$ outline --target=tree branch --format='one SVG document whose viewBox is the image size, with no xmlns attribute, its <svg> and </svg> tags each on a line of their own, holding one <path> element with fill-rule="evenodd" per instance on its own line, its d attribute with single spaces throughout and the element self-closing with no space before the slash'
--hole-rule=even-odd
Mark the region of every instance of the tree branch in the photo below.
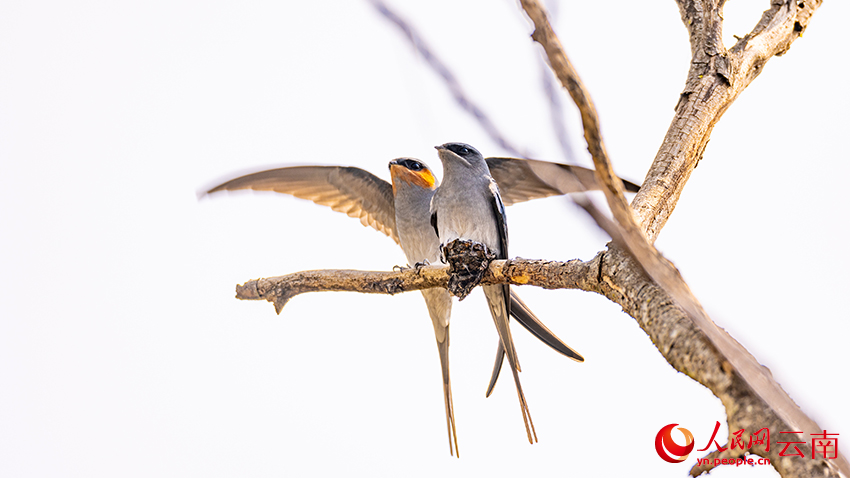
<svg viewBox="0 0 850 478">
<path fill-rule="evenodd" d="M 446 288 L 449 276 L 448 266 L 436 265 L 390 272 L 345 270 L 324 270 L 304 271 L 282 276 L 252 280 L 236 287 L 236 298 L 243 300 L 266 300 L 273 303 L 278 314 L 291 298 L 302 293 L 324 291 L 342 291 L 366 293 L 392 294 L 437 287 Z M 519 259 L 493 261 L 483 279 L 482 284 L 508 283 L 515 285 L 529 284 L 549 289 L 577 289 L 599 291 L 594 281 L 588 281 L 588 265 L 578 259 L 566 262 Z"/>
<path fill-rule="evenodd" d="M 370 0 L 374 8 L 388 20 L 399 28 L 411 44 L 419 53 L 431 68 L 443 81 L 457 104 L 477 121 L 490 138 L 506 151 L 513 155 L 524 158 L 528 157 L 527 153 L 522 152 L 513 144 L 508 139 L 496 126 L 482 108 L 477 105 L 465 92 L 455 76 L 442 60 L 434 54 L 423 39 L 412 26 L 391 9 L 382 0 Z"/>
<path fill-rule="evenodd" d="M 604 192 L 618 225 L 604 224 L 623 248 L 612 245 L 589 262 L 572 261 L 565 263 L 517 260 L 499 261 L 492 263 L 483 283 L 530 284 L 548 288 L 574 288 L 600 293 L 618 304 L 637 321 L 671 365 L 709 388 L 724 404 L 731 433 L 739 428 L 755 430 L 766 426 L 773 432 L 769 450 L 753 450 L 769 459 L 782 476 L 850 476 L 850 469 L 842 454 L 836 460 L 780 458 L 777 431 L 821 432 L 816 423 L 804 415 L 764 368 L 744 348 L 710 320 L 673 265 L 650 246 L 668 220 L 689 177 L 703 153 L 714 125 L 735 99 L 761 71 L 771 56 L 783 54 L 805 29 L 820 0 L 775 2 L 753 30 L 727 52 L 722 43 L 722 0 L 678 0 L 681 15 L 689 33 L 692 53 L 691 67 L 672 122 L 641 189 L 630 209 L 623 196 L 622 186 L 614 174 L 599 131 L 599 121 L 593 104 L 548 22 L 545 11 L 536 0 L 520 0 L 523 7 L 536 26 L 532 38 L 543 46 L 552 68 L 579 108 L 587 142 Z M 309 291 L 340 290 L 387 294 L 433 287 L 445 287 L 448 279 L 447 268 L 437 266 L 398 272 L 312 271 L 250 282 L 237 287 L 237 298 L 273 301 L 278 312 L 292 296 Z M 692 468 L 693 476 L 709 469 L 711 465 Z"/>
<path fill-rule="evenodd" d="M 622 266 L 630 258 L 617 248 L 611 248 L 607 263 L 618 265 L 608 274 L 612 279 L 621 274 L 626 281 L 607 283 L 613 286 L 604 295 L 619 303 L 634 317 L 649 315 L 651 320 L 639 322 L 668 361 L 676 368 L 707 386 L 725 404 L 731 434 L 739 424 L 764 424 L 785 430 L 802 430 L 808 433 L 821 432 L 816 423 L 804 414 L 773 379 L 768 370 L 764 367 L 736 341 L 713 323 L 672 264 L 661 256 L 640 232 L 622 194 L 622 187 L 616 181 L 601 137 L 596 111 L 575 70 L 566 56 L 546 17 L 545 9 L 535 0 L 521 0 L 522 5 L 536 27 L 532 38 L 543 46 L 552 67 L 580 110 L 588 147 L 596 166 L 596 173 L 612 211 L 622 229 L 616 236 L 637 260 L 641 269 L 663 288 L 658 297 L 638 302 L 640 308 L 630 311 L 623 301 L 622 291 L 646 291 L 651 289 L 642 277 Z M 715 72 L 714 80 L 706 94 L 693 97 L 709 99 L 718 85 L 739 85 L 724 101 L 716 101 L 721 107 L 704 128 L 706 142 L 714 123 L 737 96 L 755 77 L 769 57 L 765 53 L 777 54 L 786 51 L 793 39 L 787 35 L 789 15 L 778 5 L 766 13 L 752 34 L 740 40 L 732 64 L 749 65 L 749 70 L 737 69 L 738 75 L 731 74 L 726 52 L 721 42 L 721 2 L 680 2 L 683 19 L 690 33 L 694 59 L 689 84 L 697 68 L 708 68 Z M 763 452 L 784 476 L 810 476 L 816 471 L 838 473 L 839 467 L 847 471 L 847 461 L 841 455 L 833 464 L 826 460 L 815 461 L 781 460 L 775 447 L 773 452 Z M 681 191 L 688 177 L 663 177 L 666 185 L 672 180 L 677 187 L 666 189 Z M 671 327 L 685 328 L 667 336 L 677 339 L 666 348 L 661 334 Z M 689 367 L 691 355 L 705 352 L 709 355 L 694 369 Z M 786 12 L 798 8 L 804 12 L 806 22 L 812 13 L 792 3 L 784 5 Z M 676 193 L 665 212 L 668 218 L 678 197 Z M 666 218 L 646 233 L 657 235 Z M 750 50 L 744 47 L 756 39 L 762 43 Z M 712 467 L 694 467 L 692 473 L 697 474 Z M 687 357 L 676 356 L 674 352 L 687 351 Z M 676 315 L 688 317 L 689 321 L 682 323 Z M 654 179 L 651 172 L 646 181 Z M 644 304 L 654 304 L 650 310 Z M 697 79 L 702 80 L 704 72 Z"/>
<path fill-rule="evenodd" d="M 640 191 L 634 199 L 632 207 L 648 239 L 653 242 L 672 213 L 687 180 L 701 158 L 715 124 L 743 90 L 756 78 L 771 57 L 785 53 L 806 28 L 814 11 L 821 5 L 821 0 L 774 1 L 751 32 L 740 39 L 732 49 L 727 51 L 721 42 L 722 12 L 722 1 L 702 0 L 677 0 L 683 22 L 688 30 L 693 55 L 685 87 L 676 106 L 676 113 Z"/>
</svg>

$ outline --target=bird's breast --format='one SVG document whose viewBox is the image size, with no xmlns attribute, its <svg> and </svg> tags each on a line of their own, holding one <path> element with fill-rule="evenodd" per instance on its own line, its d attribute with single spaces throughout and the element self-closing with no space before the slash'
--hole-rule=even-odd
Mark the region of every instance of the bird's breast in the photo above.
<svg viewBox="0 0 850 478">
<path fill-rule="evenodd" d="M 450 216 L 446 218 L 445 223 L 439 215 L 438 217 L 438 226 L 440 233 L 440 241 L 443 245 L 456 239 L 469 240 L 479 242 L 484 244 L 494 252 L 499 254 L 499 237 L 496 228 L 496 223 L 488 218 L 479 219 L 467 218 L 460 216 Z"/>
</svg>

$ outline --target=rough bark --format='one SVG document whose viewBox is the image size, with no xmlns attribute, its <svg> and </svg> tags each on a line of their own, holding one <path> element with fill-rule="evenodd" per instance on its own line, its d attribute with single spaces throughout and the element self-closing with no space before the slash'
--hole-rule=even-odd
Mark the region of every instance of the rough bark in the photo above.
<svg viewBox="0 0 850 478">
<path fill-rule="evenodd" d="M 611 279 L 600 293 L 619 304 L 638 321 L 668 361 L 675 367 L 708 387 L 725 404 L 731 436 L 741 423 L 760 424 L 774 429 L 773 442 L 778 430 L 820 433 L 820 427 L 800 410 L 764 367 L 736 341 L 713 323 L 672 264 L 665 260 L 650 244 L 668 219 L 691 172 L 701 157 L 714 125 L 729 106 L 760 72 L 770 57 L 784 53 L 805 28 L 818 2 L 775 2 L 752 31 L 727 52 L 722 44 L 722 1 L 679 1 L 683 20 L 689 32 L 693 57 L 685 90 L 677 107 L 676 115 L 642 188 L 631 207 L 642 215 L 643 231 L 639 230 L 614 174 L 599 129 L 599 121 L 593 104 L 552 29 L 540 4 L 535 0 L 522 0 L 523 7 L 535 26 L 532 38 L 543 46 L 552 68 L 576 104 L 581 114 L 586 140 L 608 203 L 621 229 L 616 236 L 638 263 L 625 260 L 629 257 L 616 247 L 606 256 L 597 256 L 616 266 L 612 273 L 599 275 Z M 837 475 L 840 468 L 846 475 L 849 465 L 841 455 L 835 461 L 782 459 L 776 446 L 762 452 L 783 476 Z M 653 289 L 640 272 L 646 272 L 660 287 L 658 295 L 636 303 L 643 307 L 649 303 L 651 310 L 629 308 L 623 299 L 631 293 Z M 711 469 L 713 465 L 705 465 L 691 470 L 694 475 Z M 666 332 L 674 340 L 668 347 L 660 341 Z M 692 356 L 700 357 L 699 368 L 689 368 Z M 730 449 L 720 456 L 731 457 L 735 452 Z M 680 314 L 689 320 L 679 323 Z M 639 320 L 645 314 L 649 320 Z"/>
<path fill-rule="evenodd" d="M 289 300 L 300 293 L 326 291 L 344 291 L 366 293 L 392 294 L 437 287 L 447 288 L 449 279 L 448 266 L 425 266 L 418 268 L 409 268 L 392 272 L 343 270 L 328 270 L 304 271 L 282 276 L 251 280 L 236 287 L 236 298 L 244 300 L 266 300 L 274 304 L 278 314 Z M 482 285 L 505 283 L 516 285 L 534 285 L 549 289 L 589 289 L 589 265 L 579 260 L 564 262 L 518 259 L 493 261 L 481 281 Z"/>
<path fill-rule="evenodd" d="M 532 37 L 545 48 L 551 67 L 580 110 L 587 144 L 617 225 L 598 221 L 617 241 L 588 262 L 574 260 L 566 263 L 518 260 L 494 261 L 481 283 L 529 284 L 549 288 L 575 288 L 598 293 L 621 305 L 624 311 L 636 319 L 669 364 L 710 389 L 725 406 L 730 434 L 740 429 L 753 430 L 766 427 L 771 430 L 770 451 L 757 448 L 751 452 L 768 458 L 783 477 L 810 476 L 850 476 L 850 468 L 842 454 L 835 460 L 780 457 L 779 431 L 801 431 L 807 434 L 821 431 L 817 424 L 804 414 L 773 379 L 769 371 L 731 337 L 711 321 L 671 263 L 662 257 L 651 245 L 667 222 L 693 169 L 701 158 L 713 127 L 739 94 L 760 74 L 769 58 L 785 53 L 806 28 L 821 0 L 774 1 L 753 30 L 728 50 L 722 45 L 722 0 L 676 0 L 689 35 L 692 54 L 690 70 L 672 122 L 637 196 L 629 208 L 624 198 L 621 183 L 616 180 L 599 131 L 599 121 L 594 106 L 553 31 L 542 6 L 536 0 L 520 0 L 536 28 Z M 433 287 L 445 287 L 448 280 L 447 267 L 428 267 L 397 272 L 309 271 L 276 278 L 253 280 L 237 288 L 239 298 L 270 300 L 279 312 L 288 299 L 304 291 L 343 290 L 373 293 L 394 293 Z M 741 449 L 709 454 L 709 458 L 729 458 L 745 454 Z M 691 474 L 695 476 L 712 468 L 711 464 L 693 467 Z M 581 199 L 583 207 L 593 212 L 594 206 Z M 812 454 L 809 446 L 799 446 L 805 453 Z"/>
<path fill-rule="evenodd" d="M 723 114 L 746 87 L 762 72 L 765 65 L 771 57 L 784 54 L 807 27 L 812 14 L 821 4 L 821 0 L 773 1 L 753 30 L 738 41 L 729 51 L 722 44 L 722 0 L 677 0 L 683 22 L 689 33 L 692 57 L 685 87 L 680 96 L 675 115 L 643 184 L 641 190 L 633 200 L 632 207 L 648 239 L 654 242 L 673 210 L 690 175 L 702 156 L 714 126 Z"/>
</svg>

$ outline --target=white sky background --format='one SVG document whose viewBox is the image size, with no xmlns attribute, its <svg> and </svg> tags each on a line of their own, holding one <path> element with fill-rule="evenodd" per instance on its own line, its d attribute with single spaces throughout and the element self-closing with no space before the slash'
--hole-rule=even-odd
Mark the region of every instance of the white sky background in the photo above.
<svg viewBox="0 0 850 478">
<path fill-rule="evenodd" d="M 684 476 L 700 453 L 675 466 L 656 456 L 653 439 L 661 426 L 676 422 L 692 431 L 701 449 L 718 419 L 724 423 L 717 442 L 725 442 L 725 411 L 706 388 L 670 368 L 640 328 L 616 305 L 595 294 L 521 287 L 521 296 L 557 334 L 586 357 L 584 365 L 560 357 L 516 326 L 514 331 L 524 370 L 521 377 L 541 442 L 528 446 L 511 378 L 504 375 L 491 398 L 483 398 L 498 337 L 479 291 L 454 307 L 451 358 L 461 460 L 449 457 L 436 346 L 420 294 L 389 296 L 323 292 L 296 297 L 278 317 L 269 303 L 235 301 L 233 285 L 254 278 L 322 268 L 388 269 L 405 261 L 394 242 L 344 215 L 278 194 L 222 194 L 198 201 L 196 191 L 249 169 L 294 164 L 358 165 L 388 180 L 387 161 L 398 156 L 418 156 L 440 171 L 434 144 L 467 141 L 489 156 L 505 155 L 464 112 L 396 30 L 364 2 L 299 2 L 294 6 L 237 2 L 27 2 L 0 4 L 0 476 L 408 476 L 533 475 L 610 476 L 634 469 L 637 476 Z M 724 116 L 657 245 L 677 265 L 712 317 L 760 359 L 804 410 L 830 432 L 850 436 L 850 414 L 846 405 L 848 353 L 846 192 L 848 108 L 843 20 L 850 12 L 847 2 L 827 2 L 787 55 L 773 60 Z M 614 168 L 624 177 L 641 182 L 670 122 L 691 55 L 675 2 L 561 2 L 556 30 L 596 101 Z M 561 160 L 540 86 L 540 49 L 529 40 L 531 28 L 515 2 L 450 1 L 392 4 L 410 20 L 502 130 L 539 159 Z M 508 208 L 512 256 L 555 259 L 591 258 L 608 240 L 582 213 L 561 199 L 547 199 Z M 737 0 L 726 7 L 726 35 L 747 33 L 770 2 Z M 769 467 L 715 470 L 713 476 L 777 476 Z M 569 111 L 575 150 L 588 165 L 575 112 Z"/>
</svg>

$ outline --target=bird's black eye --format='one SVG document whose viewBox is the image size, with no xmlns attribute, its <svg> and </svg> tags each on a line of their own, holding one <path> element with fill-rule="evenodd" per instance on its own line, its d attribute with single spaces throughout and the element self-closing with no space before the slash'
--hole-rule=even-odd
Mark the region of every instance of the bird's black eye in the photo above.
<svg viewBox="0 0 850 478">
<path fill-rule="evenodd" d="M 471 154 L 471 149 L 462 144 L 454 143 L 456 144 L 451 144 L 447 146 L 447 148 L 460 156 L 466 156 Z"/>
<path fill-rule="evenodd" d="M 399 164 L 412 171 L 419 171 L 425 168 L 422 163 L 418 161 L 411 159 L 404 159 L 398 161 Z"/>
</svg>

